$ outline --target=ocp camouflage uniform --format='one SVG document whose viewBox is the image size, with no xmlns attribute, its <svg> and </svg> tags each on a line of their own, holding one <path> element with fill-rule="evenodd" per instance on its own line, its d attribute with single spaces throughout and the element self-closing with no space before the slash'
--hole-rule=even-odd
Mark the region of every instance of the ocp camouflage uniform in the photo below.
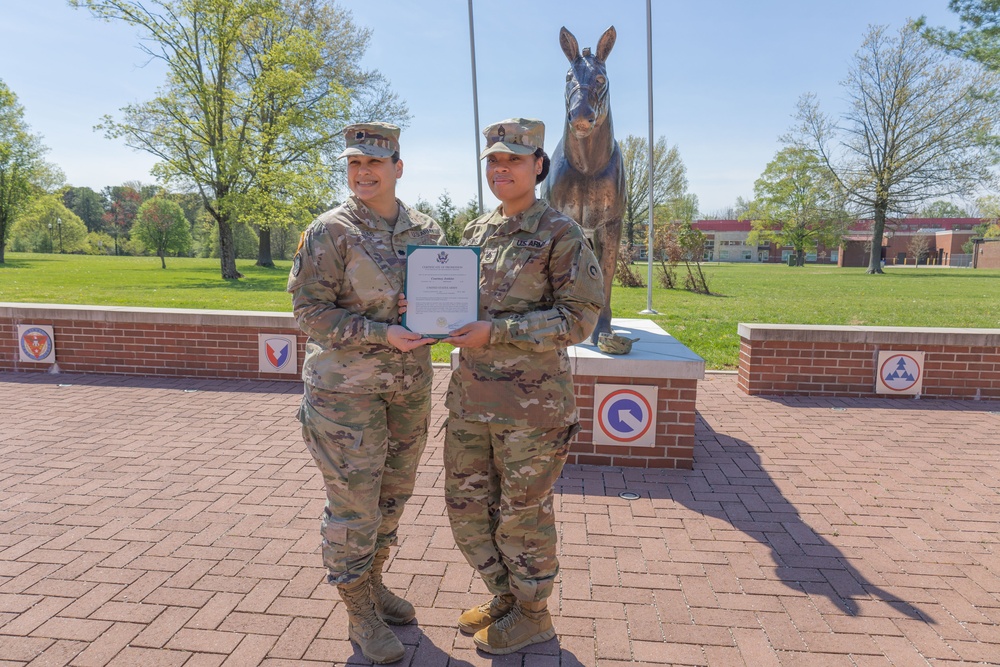
<svg viewBox="0 0 1000 667">
<path fill-rule="evenodd" d="M 445 402 L 450 411 L 444 448 L 446 502 L 456 543 L 494 595 L 512 594 L 521 601 L 534 602 L 549 597 L 558 568 L 552 488 L 566 460 L 570 438 L 578 429 L 573 380 L 566 348 L 586 339 L 595 327 L 603 302 L 603 278 L 597 261 L 578 224 L 539 199 L 524 213 L 505 219 L 500 208 L 468 224 L 461 244 L 481 246 L 480 320 L 492 321 L 489 346 L 460 349 L 459 366 L 453 373 Z"/>
<path fill-rule="evenodd" d="M 403 288 L 407 245 L 437 245 L 443 233 L 433 219 L 400 203 L 399 218 L 391 225 L 352 196 L 342 205 L 319 216 L 304 232 L 288 283 L 297 322 L 308 338 L 302 374 L 306 388 L 299 414 L 304 439 L 323 476 L 328 497 L 322 520 L 323 556 L 330 583 L 348 584 L 370 569 L 375 551 L 394 543 L 403 506 L 412 494 L 417 464 L 427 440 L 432 374 L 428 345 L 405 353 L 388 344 L 387 328 L 398 320 L 397 297 Z"/>
</svg>

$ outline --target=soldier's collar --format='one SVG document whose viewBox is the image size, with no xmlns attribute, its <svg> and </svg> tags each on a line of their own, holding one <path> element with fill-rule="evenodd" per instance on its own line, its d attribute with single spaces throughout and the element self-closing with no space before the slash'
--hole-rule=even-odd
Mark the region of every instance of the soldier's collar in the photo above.
<svg viewBox="0 0 1000 667">
<path fill-rule="evenodd" d="M 408 207 L 397 198 L 396 201 L 399 213 L 395 222 L 391 223 L 364 204 L 364 202 L 352 194 L 344 204 L 371 227 L 378 229 L 386 229 L 395 233 L 407 230 L 415 226 L 408 213 Z"/>
<path fill-rule="evenodd" d="M 528 209 L 514 216 L 505 219 L 502 213 L 502 205 L 497 208 L 495 212 L 502 222 L 501 226 L 505 227 L 510 233 L 521 231 L 532 233 L 536 231 L 540 219 L 548 207 L 548 202 L 543 199 L 537 199 Z"/>
</svg>

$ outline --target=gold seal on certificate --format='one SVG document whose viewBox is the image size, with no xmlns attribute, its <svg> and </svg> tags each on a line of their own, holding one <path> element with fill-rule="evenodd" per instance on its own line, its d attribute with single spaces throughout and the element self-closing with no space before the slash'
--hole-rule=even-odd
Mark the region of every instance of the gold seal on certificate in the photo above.
<svg viewBox="0 0 1000 667">
<path fill-rule="evenodd" d="M 480 248 L 468 246 L 409 246 L 407 253 L 407 265 L 405 293 L 408 304 L 403 323 L 409 330 L 430 337 L 444 338 L 457 328 L 478 319 L 479 297 L 479 258 Z"/>
</svg>

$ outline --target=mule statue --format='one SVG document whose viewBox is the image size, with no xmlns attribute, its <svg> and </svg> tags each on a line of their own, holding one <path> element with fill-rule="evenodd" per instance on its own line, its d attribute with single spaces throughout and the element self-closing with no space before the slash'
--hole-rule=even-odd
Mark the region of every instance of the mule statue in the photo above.
<svg viewBox="0 0 1000 667">
<path fill-rule="evenodd" d="M 571 64 L 566 79 L 565 99 L 567 112 L 563 135 L 551 157 L 550 171 L 541 188 L 541 193 L 554 208 L 573 218 L 580 224 L 591 241 L 603 272 L 605 302 L 591 341 L 596 345 L 600 333 L 611 333 L 611 288 L 616 269 L 623 220 L 625 189 L 623 162 L 618 143 L 614 137 L 609 99 L 609 86 L 605 62 L 616 41 L 616 29 L 611 25 L 601 37 L 594 55 L 588 47 L 581 54 L 576 38 L 563 26 L 560 31 L 560 46 Z"/>
</svg>

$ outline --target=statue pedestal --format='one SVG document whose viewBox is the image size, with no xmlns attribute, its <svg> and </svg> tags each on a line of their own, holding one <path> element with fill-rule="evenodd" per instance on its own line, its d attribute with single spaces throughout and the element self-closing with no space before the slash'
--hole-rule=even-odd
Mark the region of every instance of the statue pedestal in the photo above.
<svg viewBox="0 0 1000 667">
<path fill-rule="evenodd" d="M 581 429 L 571 443 L 568 463 L 575 464 L 653 468 L 692 469 L 696 409 L 697 381 L 704 378 L 705 361 L 651 321 L 644 319 L 613 319 L 612 324 L 614 331 L 630 338 L 639 338 L 628 355 L 607 355 L 588 342 L 569 348 Z M 452 368 L 457 364 L 458 350 L 452 354 Z"/>
<path fill-rule="evenodd" d="M 630 338 L 639 338 L 628 355 L 607 355 L 588 342 L 569 349 L 574 375 L 581 429 L 572 442 L 568 463 L 649 468 L 692 468 L 696 411 L 697 381 L 704 378 L 705 361 L 652 321 L 644 319 L 613 319 L 613 331 Z M 655 387 L 655 406 L 650 402 L 653 414 L 646 416 L 645 403 L 635 392 L 650 394 Z M 611 390 L 601 385 L 615 386 Z"/>
</svg>

